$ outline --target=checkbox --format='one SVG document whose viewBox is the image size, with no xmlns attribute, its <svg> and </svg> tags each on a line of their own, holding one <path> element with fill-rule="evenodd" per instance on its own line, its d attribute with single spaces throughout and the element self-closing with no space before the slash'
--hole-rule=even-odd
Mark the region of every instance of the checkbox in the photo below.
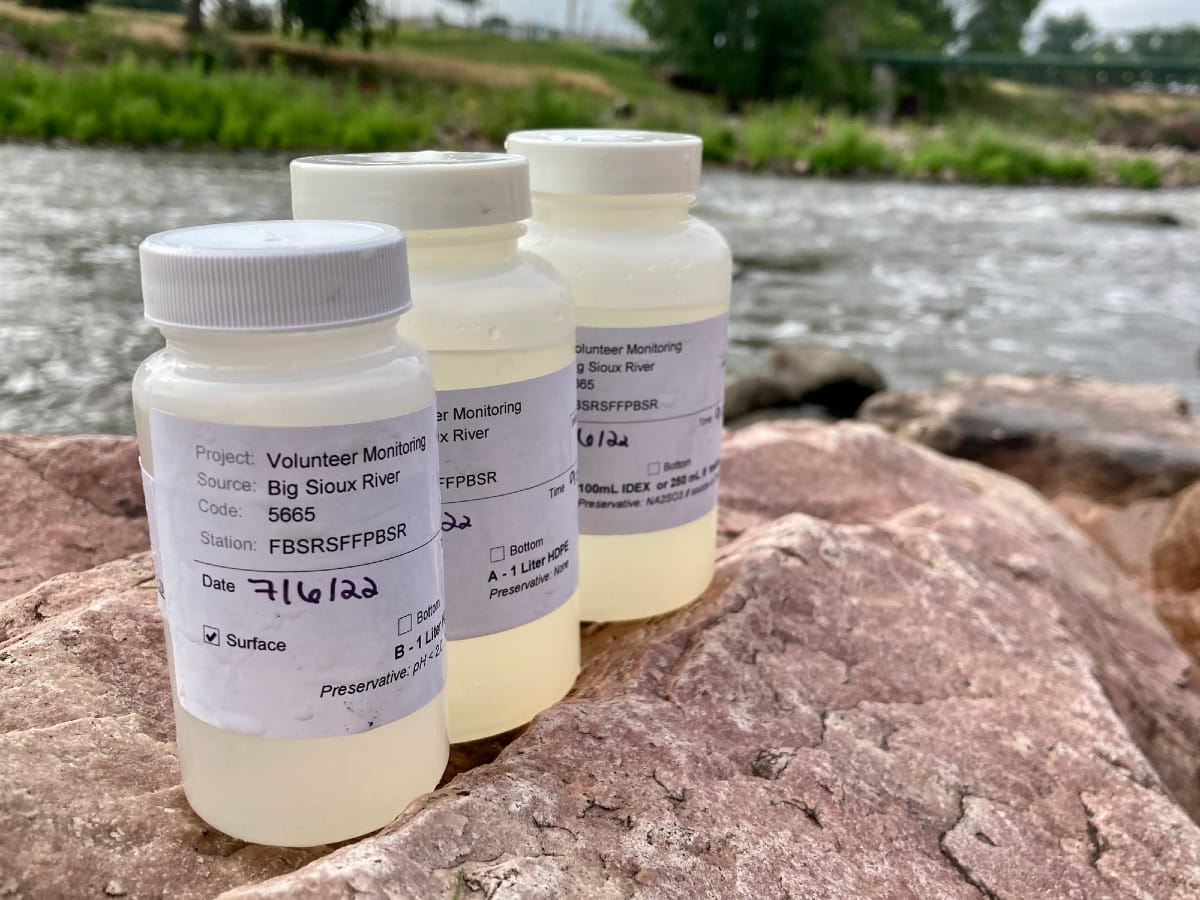
<svg viewBox="0 0 1200 900">
<path fill-rule="evenodd" d="M 220 646 L 220 642 L 221 634 L 220 630 L 210 626 L 204 625 L 202 629 L 202 635 L 204 643 L 213 646 Z"/>
<path fill-rule="evenodd" d="M 411 632 L 412 628 L 412 614 L 406 614 L 398 619 L 398 635 L 401 636 L 405 635 Z"/>
<path fill-rule="evenodd" d="M 505 560 L 505 550 L 503 546 L 498 546 L 490 548 L 490 561 L 493 563 L 499 563 Z"/>
<path fill-rule="evenodd" d="M 657 462 L 648 464 L 647 475 L 654 476 L 660 474 L 661 470 L 661 464 Z"/>
</svg>

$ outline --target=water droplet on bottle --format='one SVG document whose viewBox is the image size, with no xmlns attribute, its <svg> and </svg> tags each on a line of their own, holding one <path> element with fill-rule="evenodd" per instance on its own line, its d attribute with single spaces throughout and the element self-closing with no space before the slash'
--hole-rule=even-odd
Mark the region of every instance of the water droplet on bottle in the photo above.
<svg viewBox="0 0 1200 900">
<path fill-rule="evenodd" d="M 488 329 L 488 338 L 493 341 L 498 341 L 501 336 L 501 329 L 497 326 L 493 326 Z"/>
<path fill-rule="evenodd" d="M 314 716 L 314 710 L 309 707 L 303 707 L 293 710 L 293 716 L 296 721 L 305 722 L 310 721 Z"/>
</svg>

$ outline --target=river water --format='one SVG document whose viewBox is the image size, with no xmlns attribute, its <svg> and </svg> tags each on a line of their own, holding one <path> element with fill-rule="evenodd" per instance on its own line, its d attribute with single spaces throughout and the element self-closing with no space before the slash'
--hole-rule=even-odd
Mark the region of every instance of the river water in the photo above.
<svg viewBox="0 0 1200 900">
<path fill-rule="evenodd" d="M 932 384 L 943 370 L 982 372 L 1067 371 L 1119 380 L 1174 383 L 1200 408 L 1200 191 L 1146 194 L 1104 189 L 1007 189 L 785 179 L 718 172 L 708 175 L 697 211 L 728 235 L 737 261 L 730 363 L 734 371 L 757 365 L 762 348 L 776 341 L 801 340 L 843 348 L 870 359 L 897 388 Z M 271 157 L 0 146 L 0 431 L 132 433 L 128 386 L 135 367 L 162 342 L 141 319 L 136 246 L 142 237 L 156 230 L 215 221 L 288 216 L 287 160 Z M 1191 227 L 1172 228 L 1090 221 L 1095 213 L 1169 211 Z"/>
</svg>

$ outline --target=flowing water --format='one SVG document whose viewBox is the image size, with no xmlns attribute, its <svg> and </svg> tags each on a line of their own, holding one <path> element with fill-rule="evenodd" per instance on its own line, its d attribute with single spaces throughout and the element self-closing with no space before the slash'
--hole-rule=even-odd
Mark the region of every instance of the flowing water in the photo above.
<svg viewBox="0 0 1200 900">
<path fill-rule="evenodd" d="M 720 172 L 707 175 L 698 211 L 727 234 L 737 259 L 730 364 L 734 371 L 757 365 L 764 346 L 795 339 L 843 348 L 872 361 L 895 387 L 928 385 L 947 369 L 983 372 L 1068 371 L 1118 380 L 1174 383 L 1200 407 L 1200 191 L 1139 193 L 1105 189 L 1008 189 L 785 179 Z M 141 319 L 136 247 L 146 233 L 194 223 L 289 216 L 287 160 L 275 157 L 0 146 L 0 431 L 132 433 L 128 384 L 136 365 L 162 342 Z M 1174 228 L 1093 220 L 1097 213 L 1170 212 L 1188 227 Z"/>
</svg>

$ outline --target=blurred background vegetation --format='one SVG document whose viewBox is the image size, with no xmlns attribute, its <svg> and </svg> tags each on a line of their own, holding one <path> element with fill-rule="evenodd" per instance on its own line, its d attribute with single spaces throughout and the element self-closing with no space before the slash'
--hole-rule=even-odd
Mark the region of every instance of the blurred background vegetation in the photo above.
<svg viewBox="0 0 1200 900">
<path fill-rule="evenodd" d="M 1044 18 L 1031 30 L 1037 0 L 633 0 L 628 11 L 649 37 L 645 42 L 602 43 L 513 23 L 494 11 L 482 17 L 479 0 L 460 0 L 468 25 L 387 19 L 366 0 L 205 0 L 0 0 L 0 137 L 93 144 L 300 151 L 402 149 L 431 146 L 496 147 L 510 130 L 529 127 L 614 126 L 696 131 L 704 138 L 709 160 L 755 169 L 837 176 L 880 175 L 990 183 L 1110 183 L 1141 187 L 1200 182 L 1200 28 L 1153 29 L 1116 36 L 1101 34 L 1084 14 Z"/>
</svg>

